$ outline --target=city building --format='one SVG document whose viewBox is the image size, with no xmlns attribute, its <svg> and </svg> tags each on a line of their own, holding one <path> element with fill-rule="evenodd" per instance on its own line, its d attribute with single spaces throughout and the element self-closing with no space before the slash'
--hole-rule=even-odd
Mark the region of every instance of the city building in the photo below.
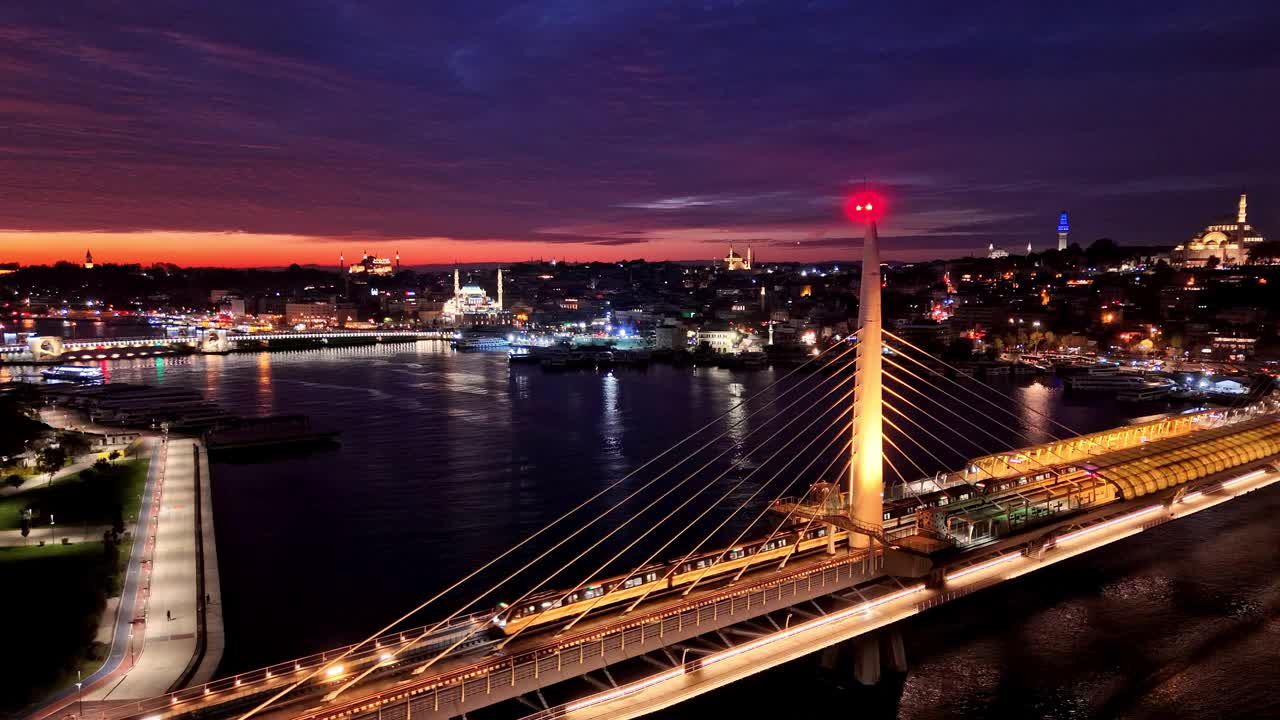
<svg viewBox="0 0 1280 720">
<path fill-rule="evenodd" d="M 93 269 L 94 265 L 91 253 L 89 250 L 86 250 L 85 260 L 83 265 L 84 269 Z"/>
<path fill-rule="evenodd" d="M 662 324 L 655 328 L 655 349 L 671 351 L 688 349 L 689 341 L 689 332 L 683 323 Z"/>
<path fill-rule="evenodd" d="M 1068 248 L 1070 230 L 1067 211 L 1062 211 L 1060 215 L 1057 228 L 1057 237 L 1058 243 L 1056 248 L 1060 251 L 1064 251 Z"/>
<path fill-rule="evenodd" d="M 730 246 L 728 254 L 723 260 L 728 271 L 748 271 L 752 269 L 753 257 L 753 250 L 749 247 L 745 258 L 739 255 Z"/>
<path fill-rule="evenodd" d="M 334 302 L 315 301 L 313 302 L 291 302 L 286 304 L 284 314 L 286 323 L 292 327 L 303 325 L 308 326 L 317 326 L 329 324 L 335 316 L 336 308 Z"/>
<path fill-rule="evenodd" d="M 695 341 L 697 346 L 707 346 L 712 352 L 736 354 L 749 349 L 757 341 L 754 336 L 745 334 L 737 329 L 727 328 L 709 328 L 697 329 Z"/>
<path fill-rule="evenodd" d="M 1009 252 L 1002 248 L 998 248 L 992 243 L 990 243 L 988 249 L 987 257 L 991 259 L 999 259 L 1009 257 Z"/>
<path fill-rule="evenodd" d="M 1240 265 L 1248 261 L 1248 255 L 1251 248 L 1265 241 L 1261 233 L 1247 222 L 1247 195 L 1242 193 L 1239 198 L 1236 222 L 1210 225 L 1186 243 L 1177 245 L 1171 253 L 1171 264 L 1181 267 L 1203 267 L 1216 264 L 1227 265 Z M 1210 260 L 1216 257 L 1216 263 Z"/>
<path fill-rule="evenodd" d="M 503 311 L 503 278 L 502 269 L 497 270 L 497 300 L 492 299 L 483 288 L 475 284 L 461 285 L 459 270 L 454 269 L 454 295 L 444 303 L 441 318 L 444 323 L 456 326 L 507 324 L 510 314 Z"/>
</svg>

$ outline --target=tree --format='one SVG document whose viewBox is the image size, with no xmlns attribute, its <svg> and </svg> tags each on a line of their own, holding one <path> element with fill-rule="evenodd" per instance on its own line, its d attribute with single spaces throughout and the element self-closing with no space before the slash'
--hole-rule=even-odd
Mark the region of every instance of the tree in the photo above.
<svg viewBox="0 0 1280 720">
<path fill-rule="evenodd" d="M 5 481 L 6 484 L 16 489 L 21 487 L 25 483 L 25 478 L 19 474 L 15 473 L 8 476 Z"/>
<path fill-rule="evenodd" d="M 1221 261 L 1217 256 L 1210 256 L 1205 263 L 1205 268 L 1210 270 L 1215 269 L 1220 265 Z"/>
<path fill-rule="evenodd" d="M 50 484 L 54 474 L 66 465 L 67 459 L 66 451 L 61 446 L 50 446 L 41 449 L 37 457 L 37 470 L 40 472 L 47 472 L 49 475 Z"/>
<path fill-rule="evenodd" d="M 68 458 L 74 458 L 89 453 L 92 446 L 88 437 L 80 433 L 64 433 L 60 438 L 59 443 Z"/>
<path fill-rule="evenodd" d="M 111 467 L 111 463 L 107 459 L 99 457 L 93 464 L 93 468 L 105 472 Z"/>
<path fill-rule="evenodd" d="M 121 452 L 117 449 L 113 449 L 108 456 L 109 461 L 113 463 L 121 457 Z"/>
<path fill-rule="evenodd" d="M 123 534 L 125 530 L 125 523 L 123 513 L 123 507 L 117 502 L 113 507 L 113 513 L 112 530 L 117 536 Z"/>
</svg>

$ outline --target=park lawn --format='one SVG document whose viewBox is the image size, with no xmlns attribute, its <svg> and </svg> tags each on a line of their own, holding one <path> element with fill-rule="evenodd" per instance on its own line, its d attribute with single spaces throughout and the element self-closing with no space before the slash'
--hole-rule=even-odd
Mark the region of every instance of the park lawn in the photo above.
<svg viewBox="0 0 1280 720">
<path fill-rule="evenodd" d="M 121 506 L 125 523 L 136 522 L 146 482 L 149 464 L 149 459 L 137 459 L 117 462 L 88 482 L 82 480 L 77 476 L 45 486 L 35 485 L 28 490 L 0 498 L 0 529 L 15 529 L 20 527 L 22 509 L 29 507 L 38 509 L 33 521 L 33 536 L 38 529 L 47 527 L 50 513 L 58 525 L 91 524 L 110 524 L 113 519 L 115 505 Z"/>
<path fill-rule="evenodd" d="M 0 653 L 0 676 L 6 679 L 0 686 L 0 715 L 6 715 L 74 681 L 77 668 L 86 674 L 99 667 L 109 649 L 94 641 L 99 619 L 109 593 L 119 587 L 120 564 L 106 554 L 102 541 L 67 545 L 0 547 L 0 576 L 4 589 L 0 594 L 0 616 L 5 618 L 4 645 L 8 652 Z M 127 555 L 128 547 L 121 547 L 118 553 Z"/>
</svg>

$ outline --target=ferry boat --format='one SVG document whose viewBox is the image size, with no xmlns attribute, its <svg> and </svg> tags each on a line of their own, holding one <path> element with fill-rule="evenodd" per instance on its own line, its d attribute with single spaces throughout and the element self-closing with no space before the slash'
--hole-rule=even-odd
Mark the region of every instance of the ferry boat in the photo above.
<svg viewBox="0 0 1280 720">
<path fill-rule="evenodd" d="M 478 334 L 476 335 L 463 335 L 455 338 L 452 343 L 454 348 L 460 351 L 488 351 L 508 348 L 510 343 L 505 337 L 498 335 Z"/>
<path fill-rule="evenodd" d="M 41 375 L 46 383 L 55 384 L 62 383 L 85 384 L 102 384 L 104 377 L 102 371 L 97 367 L 74 366 L 59 366 L 41 370 Z"/>
<path fill-rule="evenodd" d="M 1126 402 L 1138 402 L 1162 399 L 1170 396 L 1177 384 L 1165 378 L 1127 374 L 1114 373 L 1110 374 L 1085 374 L 1073 376 L 1066 379 L 1067 386 L 1071 389 L 1077 391 L 1114 393 L 1118 400 Z"/>
</svg>

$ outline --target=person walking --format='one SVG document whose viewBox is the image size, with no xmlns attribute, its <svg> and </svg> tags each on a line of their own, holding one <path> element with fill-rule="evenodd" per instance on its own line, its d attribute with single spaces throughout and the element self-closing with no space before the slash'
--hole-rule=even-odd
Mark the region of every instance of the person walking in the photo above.
<svg viewBox="0 0 1280 720">
<path fill-rule="evenodd" d="M 166 610 L 166 615 L 167 621 L 171 621 L 172 619 L 171 612 L 170 610 Z"/>
</svg>

